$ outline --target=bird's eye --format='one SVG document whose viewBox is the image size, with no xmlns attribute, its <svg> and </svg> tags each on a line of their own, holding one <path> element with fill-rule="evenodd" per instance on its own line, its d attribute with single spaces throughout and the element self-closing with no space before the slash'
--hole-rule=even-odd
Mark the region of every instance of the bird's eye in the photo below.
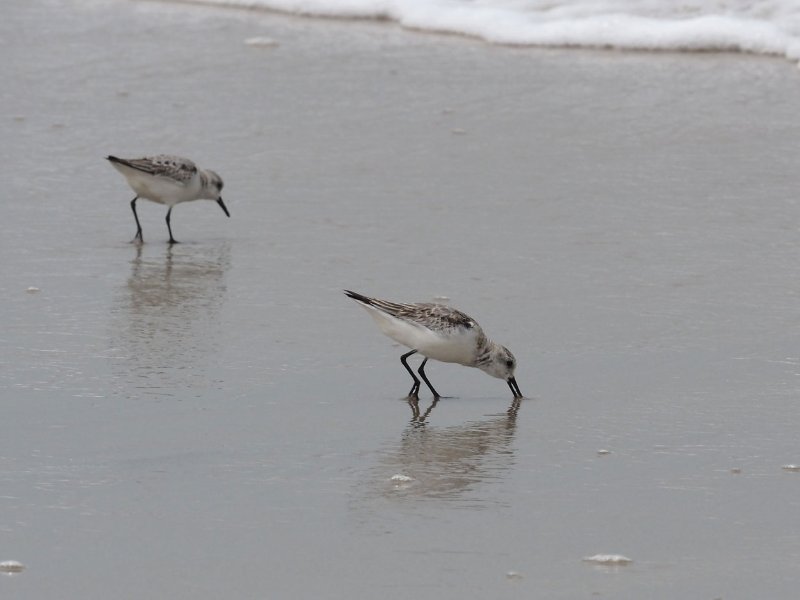
<svg viewBox="0 0 800 600">
<path fill-rule="evenodd" d="M 514 365 L 514 364 L 513 360 L 508 360 L 506 361 L 506 365 L 508 368 L 512 368 Z"/>
</svg>

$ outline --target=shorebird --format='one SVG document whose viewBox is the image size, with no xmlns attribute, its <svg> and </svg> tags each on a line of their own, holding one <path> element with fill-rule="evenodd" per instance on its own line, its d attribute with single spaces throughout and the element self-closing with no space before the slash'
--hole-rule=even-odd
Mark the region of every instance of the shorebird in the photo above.
<svg viewBox="0 0 800 600">
<path fill-rule="evenodd" d="M 193 161 L 180 157 L 168 155 L 160 155 L 131 159 L 124 159 L 109 155 L 107 159 L 126 179 L 129 185 L 137 194 L 131 202 L 131 206 L 137 226 L 137 231 L 133 241 L 143 242 L 142 231 L 136 209 L 136 199 L 143 198 L 169 207 L 166 217 L 166 221 L 170 237 L 169 244 L 177 243 L 173 236 L 170 221 L 172 208 L 178 203 L 202 199 L 215 200 L 229 218 L 229 212 L 220 194 L 223 187 L 223 181 L 217 173 L 211 170 L 199 170 Z"/>
<path fill-rule="evenodd" d="M 464 313 L 445 305 L 430 303 L 403 304 L 369 297 L 346 289 L 345 294 L 356 301 L 367 310 L 384 334 L 412 350 L 401 356 L 401 362 L 414 381 L 408 397 L 418 397 L 420 382 L 405 359 L 418 352 L 425 357 L 417 372 L 436 398 L 441 397 L 427 378 L 424 368 L 429 358 L 479 368 L 491 376 L 503 379 L 507 382 L 515 398 L 523 398 L 514 376 L 516 361 L 512 353 L 506 348 L 488 339 L 476 321 Z"/>
</svg>

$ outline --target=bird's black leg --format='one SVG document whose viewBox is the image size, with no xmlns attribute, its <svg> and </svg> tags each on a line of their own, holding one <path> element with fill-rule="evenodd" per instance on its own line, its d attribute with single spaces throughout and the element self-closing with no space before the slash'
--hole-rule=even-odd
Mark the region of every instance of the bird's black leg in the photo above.
<svg viewBox="0 0 800 600">
<path fill-rule="evenodd" d="M 418 372 L 424 381 L 431 391 L 435 399 L 439 399 L 441 397 L 438 392 L 434 389 L 432 385 L 428 379 L 424 371 L 425 364 L 427 363 L 428 358 L 426 357 L 423 361 L 418 370 Z"/>
<path fill-rule="evenodd" d="M 170 222 L 171 218 L 171 213 L 172 207 L 170 207 L 167 213 L 166 217 L 166 221 L 170 237 L 169 242 L 170 244 L 179 243 L 174 238 L 171 230 L 171 226 Z"/>
<path fill-rule="evenodd" d="M 135 242 L 138 238 L 139 242 L 143 242 L 142 229 L 138 217 L 136 209 L 136 201 L 139 197 L 137 195 L 131 202 L 131 206 L 135 219 L 137 227 L 137 231 L 135 236 L 132 242 Z"/>
<path fill-rule="evenodd" d="M 411 350 L 411 351 L 401 356 L 401 361 L 404 366 L 411 376 L 414 381 L 414 383 L 408 395 L 410 397 L 417 397 L 420 385 L 420 380 L 416 377 L 406 361 L 407 358 L 417 352 L 417 350 Z"/>
</svg>

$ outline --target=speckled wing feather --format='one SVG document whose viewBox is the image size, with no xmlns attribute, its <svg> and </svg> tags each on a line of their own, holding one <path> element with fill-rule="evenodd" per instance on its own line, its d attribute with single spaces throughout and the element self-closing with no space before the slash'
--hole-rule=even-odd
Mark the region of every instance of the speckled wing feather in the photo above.
<svg viewBox="0 0 800 600">
<path fill-rule="evenodd" d="M 415 303 L 411 304 L 397 303 L 379 299 L 367 297 L 357 293 L 346 290 L 345 293 L 351 298 L 380 310 L 391 316 L 437 331 L 448 330 L 462 328 L 470 329 L 478 326 L 476 321 L 464 313 L 448 306 L 432 303 Z"/>
<path fill-rule="evenodd" d="M 145 157 L 137 159 L 122 159 L 114 157 L 109 157 L 115 161 L 156 177 L 164 177 L 183 184 L 187 184 L 197 172 L 197 167 L 193 161 L 180 157 L 169 155 L 156 155 L 158 156 Z"/>
</svg>

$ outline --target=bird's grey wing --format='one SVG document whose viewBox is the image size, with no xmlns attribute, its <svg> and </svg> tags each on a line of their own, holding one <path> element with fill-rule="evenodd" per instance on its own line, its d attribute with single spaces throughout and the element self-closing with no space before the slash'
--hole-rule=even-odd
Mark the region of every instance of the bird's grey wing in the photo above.
<svg viewBox="0 0 800 600">
<path fill-rule="evenodd" d="M 187 184 L 197 172 L 197 168 L 194 162 L 185 158 L 169 155 L 158 155 L 156 156 L 146 157 L 135 159 L 120 159 L 120 162 L 130 167 L 156 177 L 163 177 L 182 184 Z"/>
<path fill-rule="evenodd" d="M 425 304 L 426 309 L 427 319 L 441 329 L 458 329 L 462 328 L 469 329 L 479 326 L 476 321 L 466 314 L 458 310 L 442 304 Z"/>
<path fill-rule="evenodd" d="M 364 305 L 372 307 L 391 316 L 395 317 L 416 325 L 434 330 L 470 329 L 479 327 L 476 321 L 464 313 L 445 305 L 432 303 L 398 303 L 366 296 L 346 289 L 345 294 Z"/>
<path fill-rule="evenodd" d="M 476 321 L 464 313 L 445 305 L 430 303 L 403 304 L 379 300 L 373 300 L 373 304 L 388 314 L 433 330 L 446 330 L 464 328 L 469 329 L 477 326 Z"/>
</svg>

